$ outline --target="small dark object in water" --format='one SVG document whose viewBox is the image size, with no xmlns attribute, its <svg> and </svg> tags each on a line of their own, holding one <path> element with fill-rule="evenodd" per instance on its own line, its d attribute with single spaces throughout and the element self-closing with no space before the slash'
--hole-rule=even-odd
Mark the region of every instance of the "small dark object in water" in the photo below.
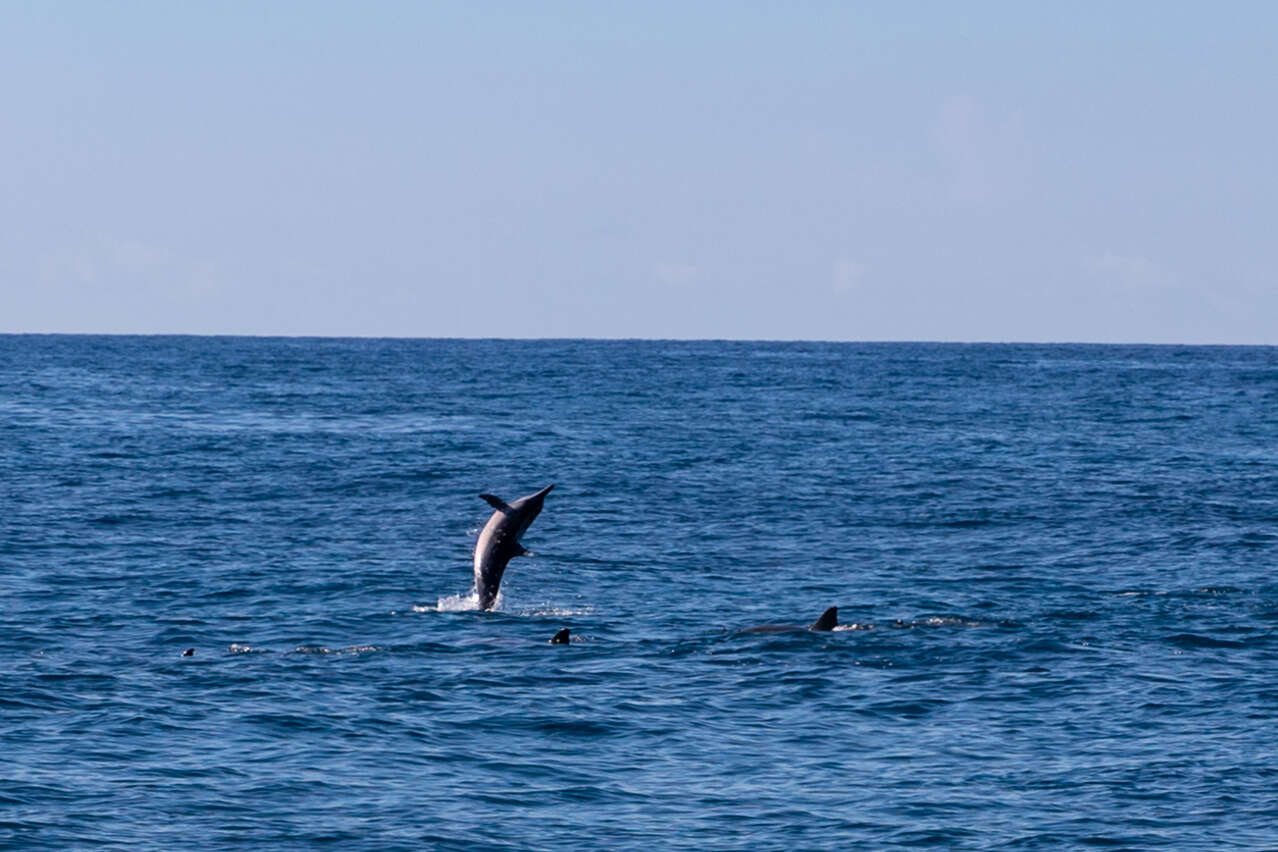
<svg viewBox="0 0 1278 852">
<path fill-rule="evenodd" d="M 562 628 L 549 640 L 551 644 L 570 644 L 570 628 Z"/>
<path fill-rule="evenodd" d="M 193 656 L 195 652 L 195 648 L 188 648 L 182 652 L 182 657 L 189 657 Z"/>
</svg>

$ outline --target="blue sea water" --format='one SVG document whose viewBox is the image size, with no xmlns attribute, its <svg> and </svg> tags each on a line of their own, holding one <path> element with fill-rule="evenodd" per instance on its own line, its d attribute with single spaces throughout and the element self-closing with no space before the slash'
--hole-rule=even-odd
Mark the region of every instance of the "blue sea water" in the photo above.
<svg viewBox="0 0 1278 852">
<path fill-rule="evenodd" d="M 44 849 L 891 849 L 1276 849 L 1278 838 L 1278 349 L 1200 347 L 0 336 L 0 847 Z M 512 561 L 496 612 L 477 612 L 470 598 L 473 541 L 490 513 L 479 492 L 511 498 L 558 483 L 523 542 L 535 555 Z M 836 604 L 844 627 L 833 632 L 742 632 L 763 623 L 806 624 Z M 568 647 L 546 641 L 564 625 L 575 635 Z"/>
</svg>

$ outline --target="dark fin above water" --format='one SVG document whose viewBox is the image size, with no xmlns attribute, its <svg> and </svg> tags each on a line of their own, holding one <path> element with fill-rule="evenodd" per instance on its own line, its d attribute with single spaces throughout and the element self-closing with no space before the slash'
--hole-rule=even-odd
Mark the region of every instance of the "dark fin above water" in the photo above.
<svg viewBox="0 0 1278 852">
<path fill-rule="evenodd" d="M 510 508 L 508 504 L 500 498 L 494 495 L 487 493 L 481 493 L 479 497 L 487 502 L 496 510 L 504 512 L 508 512 Z"/>
<path fill-rule="evenodd" d="M 570 644 L 570 628 L 562 628 L 549 640 L 551 644 Z"/>
<path fill-rule="evenodd" d="M 837 610 L 837 606 L 833 606 L 825 610 L 822 614 L 808 629 L 815 631 L 829 631 L 838 625 Z"/>
</svg>

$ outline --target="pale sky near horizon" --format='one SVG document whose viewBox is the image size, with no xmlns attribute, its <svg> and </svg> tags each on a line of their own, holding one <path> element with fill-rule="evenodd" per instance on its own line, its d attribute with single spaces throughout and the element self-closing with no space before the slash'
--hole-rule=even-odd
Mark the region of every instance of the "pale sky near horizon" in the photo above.
<svg viewBox="0 0 1278 852">
<path fill-rule="evenodd" d="M 1278 344 L 1278 109 L 1278 4 L 939 2 L 472 3 L 468 2 L 0 2 L 0 332 L 192 333 L 436 337 L 591 337 Z"/>
</svg>

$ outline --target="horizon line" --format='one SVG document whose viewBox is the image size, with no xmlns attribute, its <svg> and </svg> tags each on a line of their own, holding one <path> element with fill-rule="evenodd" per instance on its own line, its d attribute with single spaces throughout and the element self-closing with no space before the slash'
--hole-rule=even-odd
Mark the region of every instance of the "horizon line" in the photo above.
<svg viewBox="0 0 1278 852">
<path fill-rule="evenodd" d="M 1278 343 L 1236 342 L 1103 341 L 1087 340 L 900 339 L 884 338 L 862 339 L 720 337 L 659 337 L 485 336 L 440 336 L 420 335 L 245 333 L 151 332 L 20 332 L 0 331 L 0 337 L 76 337 L 254 339 L 267 340 L 367 340 L 480 342 L 608 342 L 807 344 L 881 345 L 1028 346 L 1104 346 L 1127 347 L 1133 346 L 1274 348 Z"/>
</svg>

